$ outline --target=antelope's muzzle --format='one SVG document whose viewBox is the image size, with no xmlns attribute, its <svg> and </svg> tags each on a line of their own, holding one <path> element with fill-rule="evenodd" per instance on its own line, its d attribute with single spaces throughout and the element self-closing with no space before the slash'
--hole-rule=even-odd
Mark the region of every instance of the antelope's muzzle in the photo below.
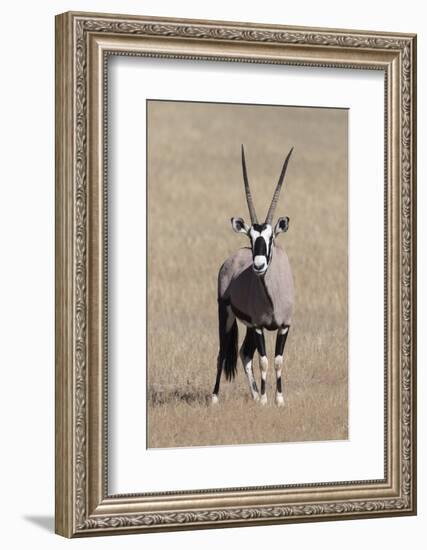
<svg viewBox="0 0 427 550">
<path fill-rule="evenodd" d="M 253 249 L 253 268 L 256 274 L 260 274 L 264 273 L 266 269 L 268 264 L 267 257 L 267 248 L 265 240 L 262 236 L 258 236 L 256 240 Z"/>
</svg>

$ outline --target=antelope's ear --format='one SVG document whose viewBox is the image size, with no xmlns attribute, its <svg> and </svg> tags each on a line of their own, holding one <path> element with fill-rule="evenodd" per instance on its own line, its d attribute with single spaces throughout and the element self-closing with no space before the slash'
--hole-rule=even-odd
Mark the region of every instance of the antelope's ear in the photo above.
<svg viewBox="0 0 427 550">
<path fill-rule="evenodd" d="M 289 226 L 289 217 L 280 217 L 277 222 L 274 230 L 275 234 L 276 235 L 282 232 L 286 232 L 288 230 Z"/>
<path fill-rule="evenodd" d="M 231 217 L 231 223 L 233 230 L 237 233 L 242 233 L 247 234 L 249 230 L 249 228 L 246 224 L 242 218 L 238 217 L 237 218 L 233 217 L 232 219 Z"/>
</svg>

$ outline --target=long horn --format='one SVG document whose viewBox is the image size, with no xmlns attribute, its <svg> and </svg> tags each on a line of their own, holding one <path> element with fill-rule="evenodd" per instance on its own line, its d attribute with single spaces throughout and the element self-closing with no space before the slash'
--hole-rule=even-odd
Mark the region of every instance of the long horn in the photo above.
<svg viewBox="0 0 427 550">
<path fill-rule="evenodd" d="M 265 223 L 270 224 L 272 223 L 272 219 L 276 208 L 280 193 L 280 192 L 287 168 L 288 162 L 292 153 L 294 148 L 292 147 L 288 154 L 286 158 L 275 190 L 270 207 L 268 211 Z"/>
<path fill-rule="evenodd" d="M 252 197 L 249 185 L 246 166 L 244 148 L 242 144 L 242 160 L 243 176 L 245 188 L 247 202 L 250 216 L 252 224 L 257 224 L 258 222 Z"/>
</svg>

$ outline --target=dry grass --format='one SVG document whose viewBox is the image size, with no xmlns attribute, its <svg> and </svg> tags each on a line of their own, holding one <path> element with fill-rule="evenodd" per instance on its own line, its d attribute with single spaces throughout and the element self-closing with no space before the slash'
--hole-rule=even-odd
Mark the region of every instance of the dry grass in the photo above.
<svg viewBox="0 0 427 550">
<path fill-rule="evenodd" d="M 345 439 L 348 433 L 347 298 L 347 112 L 342 110 L 157 102 L 150 102 L 148 111 L 149 137 L 148 164 L 149 168 L 148 335 L 148 447 L 156 447 Z M 210 396 L 215 379 L 218 342 L 216 291 L 218 269 L 228 255 L 247 242 L 231 231 L 230 216 L 248 217 L 244 195 L 240 161 L 240 143 L 246 146 L 249 177 L 259 218 L 265 215 L 284 157 L 292 144 L 295 148 L 276 215 L 289 215 L 291 229 L 278 239 L 289 255 L 295 282 L 295 313 L 285 352 L 284 384 L 285 408 L 274 406 L 274 369 L 270 365 L 267 388 L 269 403 L 265 408 L 250 401 L 246 379 L 240 364 L 238 376 L 233 383 L 222 382 L 219 407 L 210 406 Z M 267 349 L 271 361 L 273 355 L 275 334 L 267 333 Z M 239 324 L 239 341 L 246 330 Z"/>
</svg>

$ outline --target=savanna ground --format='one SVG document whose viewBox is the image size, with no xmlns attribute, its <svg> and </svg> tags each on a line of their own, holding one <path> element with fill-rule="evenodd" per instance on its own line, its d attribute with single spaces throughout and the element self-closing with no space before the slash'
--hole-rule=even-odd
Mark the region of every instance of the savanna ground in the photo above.
<svg viewBox="0 0 427 550">
<path fill-rule="evenodd" d="M 148 447 L 161 447 L 347 439 L 348 435 L 347 204 L 347 110 L 150 101 L 148 109 Z M 295 146 L 275 216 L 290 216 L 290 231 L 278 237 L 278 244 L 286 249 L 292 266 L 295 288 L 295 313 L 286 346 L 283 376 L 285 407 L 279 408 L 274 405 L 274 333 L 266 333 L 266 344 L 270 363 L 267 383 L 268 405 L 264 407 L 250 400 L 246 377 L 239 360 L 237 377 L 232 384 L 222 379 L 219 406 L 209 404 L 215 378 L 218 337 L 216 288 L 218 271 L 224 260 L 239 247 L 248 245 L 245 236 L 233 233 L 230 223 L 231 216 L 248 217 L 241 170 L 240 149 L 245 144 L 249 178 L 259 219 L 265 216 L 285 157 L 291 146 Z M 245 334 L 245 327 L 239 323 L 239 346 Z M 253 368 L 259 384 L 260 376 L 257 358 Z"/>
</svg>

